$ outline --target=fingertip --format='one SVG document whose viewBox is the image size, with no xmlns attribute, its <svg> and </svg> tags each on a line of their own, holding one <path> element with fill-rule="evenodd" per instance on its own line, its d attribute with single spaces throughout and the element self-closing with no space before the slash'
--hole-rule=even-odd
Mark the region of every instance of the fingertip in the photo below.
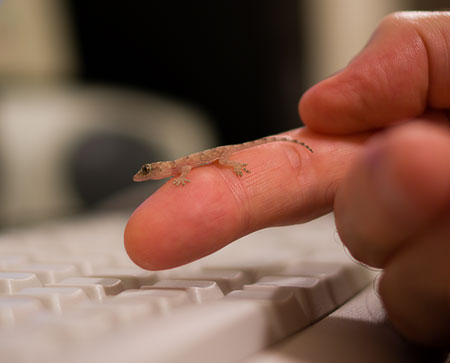
<svg viewBox="0 0 450 363">
<path fill-rule="evenodd" d="M 130 217 L 124 233 L 124 241 L 126 250 L 130 258 L 138 265 L 145 269 L 152 270 L 159 270 L 175 267 L 205 256 L 222 247 L 233 240 L 240 231 L 242 224 L 239 220 L 240 216 L 232 198 L 227 198 L 227 193 L 221 192 L 223 185 L 217 185 L 217 177 L 213 171 L 204 170 L 200 173 L 193 171 L 192 179 L 196 181 L 184 186 L 175 186 L 170 181 L 152 195 L 138 207 Z"/>
<path fill-rule="evenodd" d="M 358 102 L 353 91 L 348 87 L 352 83 L 342 82 L 338 73 L 315 85 L 305 92 L 302 96 L 299 103 L 299 112 L 302 122 L 312 130 L 316 132 L 327 134 L 337 134 L 350 133 L 356 128 L 360 129 L 362 126 L 355 125 L 352 120 L 353 116 L 352 105 Z"/>
<path fill-rule="evenodd" d="M 167 258 L 161 253 L 158 239 L 160 223 L 165 221 L 158 222 L 160 214 L 150 212 L 147 205 L 152 197 L 150 197 L 136 209 L 129 219 L 124 232 L 124 242 L 126 251 L 133 262 L 144 269 L 151 270 L 157 270 L 165 268 Z"/>
<path fill-rule="evenodd" d="M 139 216 L 142 207 L 139 206 L 130 217 L 124 231 L 124 243 L 125 249 L 128 255 L 133 262 L 144 269 L 153 270 L 152 265 L 144 258 L 145 254 L 142 253 L 143 248 L 142 237 L 144 233 L 145 229 L 141 224 L 142 220 L 143 220 L 141 216 Z"/>
</svg>

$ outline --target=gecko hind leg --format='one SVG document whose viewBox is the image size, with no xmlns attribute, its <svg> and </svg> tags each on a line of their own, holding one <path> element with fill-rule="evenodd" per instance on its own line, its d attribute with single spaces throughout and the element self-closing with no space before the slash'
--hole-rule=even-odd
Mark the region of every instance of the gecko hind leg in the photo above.
<svg viewBox="0 0 450 363">
<path fill-rule="evenodd" d="M 241 177 L 243 176 L 243 172 L 250 173 L 250 170 L 249 170 L 244 167 L 248 165 L 245 163 L 241 163 L 231 160 L 227 158 L 220 158 L 218 161 L 219 164 L 225 166 L 232 167 L 234 172 L 236 175 Z"/>
</svg>

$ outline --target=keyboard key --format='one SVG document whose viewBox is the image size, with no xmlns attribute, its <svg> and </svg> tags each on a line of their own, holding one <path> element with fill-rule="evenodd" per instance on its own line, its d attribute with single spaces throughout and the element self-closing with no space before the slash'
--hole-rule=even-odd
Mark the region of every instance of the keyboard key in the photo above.
<svg viewBox="0 0 450 363">
<path fill-rule="evenodd" d="M 143 286 L 147 285 L 151 285 L 156 282 L 157 276 L 155 272 L 144 270 L 137 267 L 114 267 L 110 268 L 105 268 L 97 270 L 89 276 L 92 277 L 115 278 L 121 280 L 124 285 L 126 289 L 137 289 Z"/>
<path fill-rule="evenodd" d="M 251 283 L 259 279 L 264 276 L 270 275 L 274 275 L 281 271 L 285 268 L 285 264 L 274 262 L 249 261 L 245 263 L 236 263 L 230 259 L 226 264 L 222 261 L 221 263 L 218 262 L 214 265 L 209 263 L 205 265 L 203 269 L 206 271 L 211 270 L 215 270 L 226 271 L 224 270 L 240 271 L 244 274 L 249 278 Z"/>
<path fill-rule="evenodd" d="M 234 291 L 227 295 L 225 299 L 234 299 L 251 300 L 263 305 L 269 315 L 270 319 L 271 334 L 274 334 L 272 339 L 276 340 L 291 334 L 296 331 L 307 326 L 310 322 L 309 317 L 296 297 L 293 290 L 285 289 L 258 289 L 240 290 Z"/>
<path fill-rule="evenodd" d="M 317 320 L 327 313 L 332 311 L 336 306 L 330 295 L 325 281 L 318 278 L 308 277 L 290 277 L 268 276 L 261 279 L 256 283 L 252 285 L 248 285 L 244 286 L 244 290 L 284 291 L 289 291 L 293 293 L 305 313 L 310 322 Z"/>
<path fill-rule="evenodd" d="M 170 277 L 176 279 L 215 281 L 217 283 L 224 294 L 228 294 L 230 291 L 235 290 L 242 289 L 243 286 L 252 282 L 250 276 L 242 271 L 229 269 L 230 270 L 216 270 L 211 268 L 199 271 L 189 271 L 181 273 L 175 273 Z"/>
<path fill-rule="evenodd" d="M 37 278 L 35 274 L 31 273 L 6 272 L 0 272 L 0 293 L 5 294 L 12 294 L 17 292 L 24 288 L 31 287 L 41 287 L 42 285 L 41 281 Z"/>
<path fill-rule="evenodd" d="M 26 318 L 35 313 L 44 309 L 43 303 L 37 299 L 29 297 L 7 296 L 0 296 L 0 327 L 11 326 L 17 322 Z"/>
<path fill-rule="evenodd" d="M 149 290 L 145 289 L 140 289 L 136 290 L 127 290 L 117 295 L 114 301 L 118 303 L 123 300 L 138 301 L 144 302 L 152 307 L 152 311 L 156 313 L 166 314 L 178 307 L 184 305 L 192 304 L 191 300 L 187 292 L 182 290 L 163 290 L 153 289 Z"/>
<path fill-rule="evenodd" d="M 327 282 L 328 288 L 336 304 L 340 305 L 342 304 L 359 291 L 371 281 L 371 277 L 369 271 L 356 264 L 350 263 L 318 262 L 301 262 L 297 264 L 289 266 L 276 275 L 285 276 L 309 276 L 318 277 L 325 280 Z"/>
<path fill-rule="evenodd" d="M 81 288 L 89 298 L 94 300 L 101 301 L 108 295 L 116 295 L 121 292 L 125 289 L 121 281 L 117 279 L 109 278 L 80 277 L 79 277 L 71 277 L 73 278 L 68 278 L 56 283 L 46 284 L 47 287 L 70 287 Z"/>
<path fill-rule="evenodd" d="M 20 291 L 16 296 L 25 296 L 37 298 L 41 301 L 46 308 L 56 312 L 60 312 L 67 308 L 76 306 L 89 300 L 85 292 L 81 288 L 65 287 L 39 287 L 35 288 L 26 288 Z"/>
<path fill-rule="evenodd" d="M 191 301 L 197 303 L 201 303 L 205 301 L 219 299 L 223 297 L 224 295 L 216 282 L 212 281 L 188 280 L 172 280 L 168 279 L 159 281 L 151 286 L 143 286 L 142 289 L 160 289 L 179 290 L 186 291 Z"/>
<path fill-rule="evenodd" d="M 29 272 L 35 274 L 42 283 L 42 284 L 53 283 L 59 281 L 68 277 L 80 275 L 78 271 L 75 266 L 66 264 L 24 264 L 8 268 L 8 272 Z"/>
</svg>

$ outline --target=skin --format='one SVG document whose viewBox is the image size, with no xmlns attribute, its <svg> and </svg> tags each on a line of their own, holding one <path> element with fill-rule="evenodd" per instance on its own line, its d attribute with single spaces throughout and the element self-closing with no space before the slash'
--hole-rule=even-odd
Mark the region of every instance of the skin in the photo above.
<svg viewBox="0 0 450 363">
<path fill-rule="evenodd" d="M 307 127 L 291 131 L 285 134 L 303 141 L 314 149 L 313 156 L 303 149 L 287 143 L 266 144 L 232 154 L 231 159 L 244 160 L 252 169 L 252 173 L 237 179 L 230 170 L 213 165 L 191 170 L 189 190 L 168 183 L 147 199 L 131 216 L 125 232 L 125 246 L 131 258 L 139 265 L 148 269 L 163 269 L 180 265 L 214 252 L 239 237 L 263 227 L 304 222 L 330 211 L 334 208 L 338 232 L 355 258 L 370 265 L 384 268 L 379 290 L 393 326 L 408 339 L 425 344 L 450 348 L 450 161 L 450 125 L 448 114 L 450 103 L 450 15 L 446 13 L 401 13 L 388 16 L 381 23 L 366 47 L 345 69 L 316 85 L 304 94 L 299 105 L 299 112 Z"/>
</svg>

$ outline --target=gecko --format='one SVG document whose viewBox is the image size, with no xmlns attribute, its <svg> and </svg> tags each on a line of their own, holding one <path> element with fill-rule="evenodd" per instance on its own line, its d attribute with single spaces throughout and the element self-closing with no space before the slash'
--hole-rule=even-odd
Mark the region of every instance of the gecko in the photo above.
<svg viewBox="0 0 450 363">
<path fill-rule="evenodd" d="M 243 173 L 251 173 L 245 168 L 248 164 L 235 161 L 229 159 L 230 155 L 235 152 L 271 142 L 290 142 L 298 144 L 302 146 L 312 153 L 314 152 L 307 144 L 295 139 L 287 137 L 280 137 L 275 136 L 271 137 L 266 137 L 252 141 L 239 144 L 221 146 L 188 155 L 177 159 L 173 161 L 162 161 L 144 164 L 134 176 L 133 180 L 137 182 L 151 180 L 155 180 L 178 176 L 172 181 L 176 186 L 183 185 L 191 181 L 186 177 L 193 167 L 194 168 L 207 165 L 217 161 L 220 165 L 233 168 L 234 173 L 238 176 L 243 176 Z"/>
</svg>

